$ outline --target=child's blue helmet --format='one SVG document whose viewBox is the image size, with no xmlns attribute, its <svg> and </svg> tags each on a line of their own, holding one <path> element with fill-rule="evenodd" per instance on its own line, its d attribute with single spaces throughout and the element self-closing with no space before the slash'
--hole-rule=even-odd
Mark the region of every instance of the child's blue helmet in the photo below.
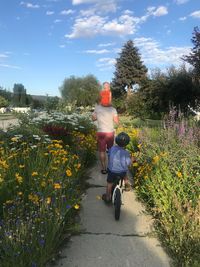
<svg viewBox="0 0 200 267">
<path fill-rule="evenodd" d="M 130 140 L 130 138 L 128 134 L 124 132 L 122 132 L 118 134 L 115 139 L 116 144 L 121 147 L 124 147 L 129 144 Z"/>
</svg>

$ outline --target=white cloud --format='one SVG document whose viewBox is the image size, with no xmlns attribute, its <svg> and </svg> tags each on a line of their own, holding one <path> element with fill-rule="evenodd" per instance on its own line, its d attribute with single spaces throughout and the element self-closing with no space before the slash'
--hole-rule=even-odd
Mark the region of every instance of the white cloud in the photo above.
<svg viewBox="0 0 200 267">
<path fill-rule="evenodd" d="M 28 8 L 37 9 L 41 7 L 37 4 L 34 5 L 34 4 L 28 2 L 24 2 L 22 1 L 21 0 L 20 5 L 23 5 L 27 7 Z"/>
<path fill-rule="evenodd" d="M 114 58 L 107 57 L 105 58 L 100 58 L 97 62 L 97 67 L 101 68 L 100 69 L 100 71 L 112 70 L 114 67 L 116 63 L 116 59 Z"/>
<path fill-rule="evenodd" d="M 161 48 L 159 43 L 153 39 L 151 38 L 147 38 L 141 37 L 143 38 L 136 38 L 134 39 L 134 43 L 140 50 L 141 55 L 143 60 L 145 64 L 148 64 L 154 66 L 169 65 L 173 64 L 176 65 L 180 65 L 182 61 L 181 60 L 180 58 L 184 55 L 188 54 L 190 52 L 191 48 L 186 46 L 182 47 L 170 46 L 172 47 Z"/>
<path fill-rule="evenodd" d="M 163 6 L 159 6 L 158 8 L 154 7 L 148 7 L 146 14 L 140 17 L 136 17 L 132 15 L 132 14 L 129 10 L 125 10 L 122 15 L 109 21 L 109 16 L 102 16 L 97 11 L 95 14 L 95 9 L 93 8 L 87 10 L 83 10 L 80 12 L 80 16 L 76 18 L 73 26 L 72 27 L 72 31 L 70 34 L 66 34 L 65 37 L 73 39 L 74 38 L 86 37 L 90 37 L 98 35 L 115 35 L 121 37 L 134 34 L 137 30 L 140 24 L 144 23 L 151 16 L 159 17 L 168 14 L 167 8 Z"/>
<path fill-rule="evenodd" d="M 187 18 L 185 15 L 184 17 L 180 17 L 179 20 L 181 21 L 185 21 Z"/>
<path fill-rule="evenodd" d="M 101 49 L 103 50 L 86 50 L 83 52 L 90 54 L 103 54 L 111 52 L 110 51 L 106 49 Z"/>
<path fill-rule="evenodd" d="M 5 52 L 5 54 L 0 54 L 0 59 L 7 58 L 8 58 L 8 56 Z"/>
<path fill-rule="evenodd" d="M 200 10 L 196 10 L 198 11 L 195 11 L 189 15 L 195 18 L 200 18 Z"/>
<path fill-rule="evenodd" d="M 153 15 L 156 16 L 161 16 L 169 14 L 168 13 L 168 11 L 166 7 L 165 6 L 162 6 L 158 7 L 154 12 L 153 10 Z"/>
<path fill-rule="evenodd" d="M 58 46 L 61 48 L 65 48 L 66 46 L 67 45 L 62 44 Z"/>
<path fill-rule="evenodd" d="M 80 11 L 80 14 L 83 16 L 90 16 L 95 15 L 93 14 L 99 15 L 103 14 L 104 15 L 108 13 L 113 13 L 117 11 L 117 5 L 116 0 L 102 0 L 100 1 L 96 1 L 96 4 L 92 5 L 91 7 Z"/>
<path fill-rule="evenodd" d="M 54 23 L 60 23 L 62 21 L 60 19 L 56 19 L 55 21 L 54 19 Z"/>
<path fill-rule="evenodd" d="M 69 15 L 75 13 L 75 10 L 69 9 L 67 10 L 63 10 L 59 13 L 62 15 Z"/>
<path fill-rule="evenodd" d="M 115 45 L 115 43 L 101 43 L 103 44 L 98 44 L 98 47 L 106 47 Z"/>
<path fill-rule="evenodd" d="M 21 69 L 21 67 L 13 65 L 5 64 L 0 64 L 0 67 L 6 68 L 17 69 Z"/>
<path fill-rule="evenodd" d="M 129 10 L 124 10 L 124 14 L 131 15 L 133 14 L 133 11 Z"/>
<path fill-rule="evenodd" d="M 175 0 L 175 3 L 179 5 L 184 4 L 190 0 Z"/>
<path fill-rule="evenodd" d="M 97 35 L 112 35 L 123 36 L 132 34 L 136 32 L 136 28 L 139 23 L 141 22 L 140 18 L 138 18 L 128 15 L 124 14 L 117 19 L 114 19 L 110 21 L 109 22 L 107 17 L 103 17 L 96 15 L 95 15 L 88 17 L 78 18 L 76 19 L 72 29 L 72 33 L 70 34 L 65 35 L 65 37 L 70 38 L 91 37 Z"/>
<path fill-rule="evenodd" d="M 47 11 L 46 14 L 47 15 L 49 16 L 54 14 L 56 12 L 52 11 Z"/>
<path fill-rule="evenodd" d="M 89 17 L 85 17 L 76 19 L 74 26 L 73 24 L 73 29 L 71 34 L 66 34 L 65 37 L 70 38 L 89 37 L 99 34 L 102 30 L 103 27 L 106 22 L 105 18 L 96 15 Z"/>
<path fill-rule="evenodd" d="M 72 4 L 75 5 L 83 4 L 88 3 L 94 3 L 100 1 L 98 0 L 72 0 Z"/>
</svg>

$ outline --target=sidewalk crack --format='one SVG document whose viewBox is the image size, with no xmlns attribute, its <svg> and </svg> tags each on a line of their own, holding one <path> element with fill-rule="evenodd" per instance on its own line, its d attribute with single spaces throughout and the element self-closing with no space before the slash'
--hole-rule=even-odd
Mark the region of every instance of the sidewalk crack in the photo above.
<svg viewBox="0 0 200 267">
<path fill-rule="evenodd" d="M 135 233 L 125 234 L 109 233 L 109 232 L 102 233 L 88 232 L 85 231 L 80 233 L 82 235 L 107 235 L 107 236 L 109 235 L 123 237 L 142 237 L 140 238 L 148 237 L 148 233 L 146 234 L 139 234 Z"/>
</svg>

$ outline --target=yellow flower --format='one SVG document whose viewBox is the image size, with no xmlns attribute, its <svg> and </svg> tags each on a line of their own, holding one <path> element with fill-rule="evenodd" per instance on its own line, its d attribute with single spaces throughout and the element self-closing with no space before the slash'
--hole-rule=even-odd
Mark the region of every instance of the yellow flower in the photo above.
<svg viewBox="0 0 200 267">
<path fill-rule="evenodd" d="M 38 195 L 34 194 L 29 194 L 28 197 L 28 199 L 34 203 L 34 204 L 38 204 L 39 203 L 39 199 Z"/>
<path fill-rule="evenodd" d="M 13 200 L 8 200 L 7 199 L 6 204 L 12 204 L 13 202 Z"/>
<path fill-rule="evenodd" d="M 180 178 L 182 178 L 183 177 L 181 172 L 179 171 L 175 174 Z"/>
<path fill-rule="evenodd" d="M 142 145 L 140 144 L 137 145 L 138 149 L 140 149 Z"/>
<path fill-rule="evenodd" d="M 43 154 L 46 156 L 48 156 L 50 154 L 46 152 L 46 153 Z"/>
<path fill-rule="evenodd" d="M 38 172 L 34 171 L 33 173 L 32 171 L 32 176 L 37 176 L 38 174 Z"/>
<path fill-rule="evenodd" d="M 71 170 L 67 169 L 66 171 L 66 175 L 69 177 L 73 175 L 72 174 Z"/>
<path fill-rule="evenodd" d="M 75 203 L 74 207 L 77 211 L 80 207 L 80 205 L 76 204 Z"/>
<path fill-rule="evenodd" d="M 64 163 L 69 160 L 67 159 L 69 158 L 64 157 L 66 158 L 62 158 L 62 162 Z"/>
<path fill-rule="evenodd" d="M 24 194 L 22 192 L 18 192 L 19 197 L 20 196 Z"/>
<path fill-rule="evenodd" d="M 0 167 L 1 165 L 4 169 L 8 169 L 9 167 L 9 166 L 6 161 L 7 160 L 1 160 L 0 158 Z"/>
<path fill-rule="evenodd" d="M 22 169 L 26 166 L 24 165 L 19 165 L 19 168 Z"/>
<path fill-rule="evenodd" d="M 61 187 L 62 186 L 58 183 L 54 183 L 54 189 L 60 189 Z"/>
<path fill-rule="evenodd" d="M 77 166 L 78 170 L 81 166 L 81 163 L 78 163 Z"/>
<path fill-rule="evenodd" d="M 57 144 L 64 142 L 61 140 L 52 140 L 52 143 L 59 143 Z"/>
<path fill-rule="evenodd" d="M 12 138 L 11 139 L 12 142 L 17 142 L 18 140 L 18 138 L 14 137 Z"/>
<path fill-rule="evenodd" d="M 52 170 L 58 170 L 58 168 L 56 167 L 52 167 Z"/>
<path fill-rule="evenodd" d="M 51 197 L 47 197 L 46 199 L 46 203 L 49 204 L 51 203 Z"/>
<path fill-rule="evenodd" d="M 20 173 L 16 173 L 15 176 L 16 180 L 19 184 L 23 182 L 23 177 L 18 174 Z"/>
<path fill-rule="evenodd" d="M 63 148 L 63 146 L 57 143 L 53 145 L 55 146 L 54 147 L 62 149 L 60 148 Z"/>
<path fill-rule="evenodd" d="M 133 164 L 134 167 L 137 167 L 138 165 L 137 161 L 136 163 L 135 161 Z"/>
<path fill-rule="evenodd" d="M 153 157 L 153 163 L 156 164 L 159 160 L 159 156 L 157 155 Z"/>
<path fill-rule="evenodd" d="M 41 182 L 41 187 L 45 187 L 46 186 L 46 182 L 44 181 Z"/>
<path fill-rule="evenodd" d="M 0 182 L 1 184 L 4 180 L 3 177 L 2 179 L 0 175 Z"/>
</svg>

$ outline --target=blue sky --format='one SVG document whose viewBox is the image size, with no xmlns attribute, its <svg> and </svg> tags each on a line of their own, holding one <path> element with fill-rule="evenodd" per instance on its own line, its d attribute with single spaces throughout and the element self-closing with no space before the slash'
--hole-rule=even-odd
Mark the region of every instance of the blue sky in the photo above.
<svg viewBox="0 0 200 267">
<path fill-rule="evenodd" d="M 62 85 L 64 79 L 72 75 L 81 76 L 92 74 L 96 76 L 100 82 L 112 80 L 113 76 L 115 60 L 122 46 L 127 40 L 132 39 L 139 49 L 142 59 L 149 70 L 159 67 L 163 70 L 172 64 L 181 65 L 180 57 L 184 54 L 188 54 L 192 46 L 191 40 L 193 28 L 200 25 L 200 9 L 199 0 L 171 0 L 167 1 L 159 0 L 26 0 L 0 0 L 0 85 L 7 89 L 12 90 L 14 83 L 22 83 L 29 94 L 48 95 L 53 96 L 60 95 L 58 88 Z"/>
</svg>

